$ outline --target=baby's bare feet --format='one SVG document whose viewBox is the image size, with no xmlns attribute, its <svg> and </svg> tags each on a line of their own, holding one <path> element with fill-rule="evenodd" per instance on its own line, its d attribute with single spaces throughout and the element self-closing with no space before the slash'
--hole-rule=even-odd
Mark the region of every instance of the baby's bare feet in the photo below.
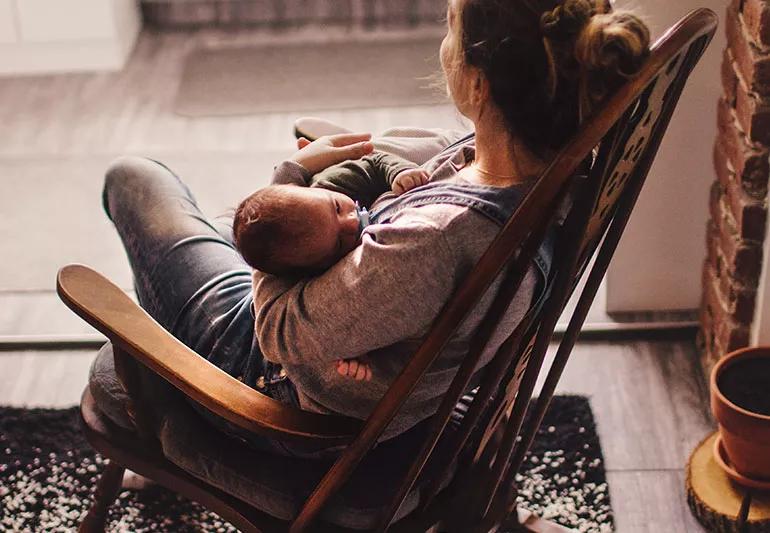
<svg viewBox="0 0 770 533">
<path fill-rule="evenodd" d="M 336 361 L 337 370 L 340 375 L 350 377 L 360 381 L 363 380 L 370 381 L 372 377 L 372 371 L 368 364 L 365 363 L 356 358 L 344 360 L 342 359 Z"/>
</svg>

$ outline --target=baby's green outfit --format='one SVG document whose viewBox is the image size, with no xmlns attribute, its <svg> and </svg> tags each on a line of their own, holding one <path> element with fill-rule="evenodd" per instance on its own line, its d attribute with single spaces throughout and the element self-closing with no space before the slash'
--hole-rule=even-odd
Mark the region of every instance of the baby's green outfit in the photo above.
<svg viewBox="0 0 770 533">
<path fill-rule="evenodd" d="M 310 186 L 333 190 L 346 195 L 358 202 L 361 207 L 370 208 L 376 199 L 384 193 L 392 190 L 392 185 L 396 176 L 403 171 L 418 168 L 416 164 L 394 155 L 382 152 L 376 152 L 355 160 L 347 161 L 330 167 L 314 175 L 310 181 Z"/>
</svg>

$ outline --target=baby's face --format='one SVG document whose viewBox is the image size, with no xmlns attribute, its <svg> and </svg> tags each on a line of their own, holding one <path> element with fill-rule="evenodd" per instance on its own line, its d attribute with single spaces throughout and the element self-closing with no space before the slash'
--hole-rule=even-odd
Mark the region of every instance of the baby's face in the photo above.
<svg viewBox="0 0 770 533">
<path fill-rule="evenodd" d="M 320 188 L 298 188 L 294 191 L 296 207 L 302 211 L 304 222 L 308 226 L 310 238 L 301 246 L 294 248 L 290 261 L 294 264 L 324 269 L 329 267 L 357 246 L 359 238 L 359 221 L 354 201 L 344 194 Z"/>
</svg>

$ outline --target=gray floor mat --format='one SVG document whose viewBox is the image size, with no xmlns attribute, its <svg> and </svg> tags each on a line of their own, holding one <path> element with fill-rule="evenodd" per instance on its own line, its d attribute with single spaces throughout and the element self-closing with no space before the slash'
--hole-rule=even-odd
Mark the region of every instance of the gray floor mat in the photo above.
<svg viewBox="0 0 770 533">
<path fill-rule="evenodd" d="M 302 112 L 332 109 L 371 108 L 447 103 L 442 84 L 434 79 L 440 70 L 438 55 L 440 38 L 431 37 L 398 41 L 356 42 L 237 47 L 215 49 L 202 47 L 193 50 L 187 58 L 175 104 L 176 113 L 188 116 L 206 116 L 248 114 L 285 111 Z"/>
</svg>

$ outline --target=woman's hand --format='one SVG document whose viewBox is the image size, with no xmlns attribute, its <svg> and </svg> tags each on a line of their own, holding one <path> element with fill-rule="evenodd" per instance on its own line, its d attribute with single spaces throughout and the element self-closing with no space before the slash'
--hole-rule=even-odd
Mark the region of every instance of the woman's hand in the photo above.
<svg viewBox="0 0 770 533">
<path fill-rule="evenodd" d="M 321 137 L 313 142 L 308 142 L 306 138 L 298 140 L 298 150 L 290 159 L 306 168 L 310 173 L 315 174 L 335 164 L 352 159 L 357 159 L 372 152 L 374 148 L 370 141 L 371 134 L 346 133 Z"/>
</svg>

